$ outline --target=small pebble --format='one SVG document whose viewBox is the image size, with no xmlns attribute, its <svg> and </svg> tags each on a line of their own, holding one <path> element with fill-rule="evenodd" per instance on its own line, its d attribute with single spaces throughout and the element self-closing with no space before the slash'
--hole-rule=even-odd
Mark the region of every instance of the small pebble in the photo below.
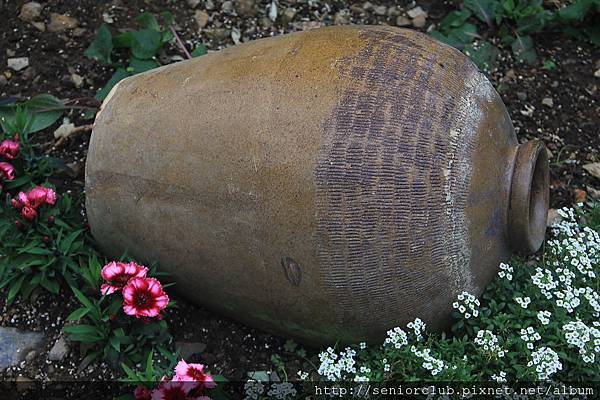
<svg viewBox="0 0 600 400">
<path fill-rule="evenodd" d="M 29 58 L 27 57 L 20 57 L 16 58 L 9 58 L 7 61 L 7 67 L 15 71 L 20 71 L 28 67 L 29 65 Z"/>
</svg>

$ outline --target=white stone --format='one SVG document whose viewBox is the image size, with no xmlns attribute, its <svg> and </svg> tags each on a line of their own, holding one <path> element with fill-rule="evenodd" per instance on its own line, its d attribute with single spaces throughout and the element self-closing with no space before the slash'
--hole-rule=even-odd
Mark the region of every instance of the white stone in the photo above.
<svg viewBox="0 0 600 400">
<path fill-rule="evenodd" d="M 425 19 L 428 15 L 427 12 L 426 12 L 419 6 L 407 11 L 407 13 L 409 17 L 414 19 L 420 16 L 423 16 Z"/>
<path fill-rule="evenodd" d="M 15 71 L 19 71 L 24 69 L 28 67 L 29 65 L 29 61 L 28 57 L 20 57 L 16 58 L 9 58 L 7 61 L 7 67 Z"/>
<path fill-rule="evenodd" d="M 591 163 L 583 165 L 583 169 L 585 170 L 593 176 L 600 179 L 600 162 L 594 162 L 596 163 Z"/>
</svg>

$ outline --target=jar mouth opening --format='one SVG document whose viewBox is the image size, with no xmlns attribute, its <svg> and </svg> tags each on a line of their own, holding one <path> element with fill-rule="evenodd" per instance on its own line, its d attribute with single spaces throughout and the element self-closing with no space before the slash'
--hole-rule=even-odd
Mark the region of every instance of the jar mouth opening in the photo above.
<svg viewBox="0 0 600 400">
<path fill-rule="evenodd" d="M 546 148 L 542 142 L 535 140 L 518 146 L 515 158 L 511 186 L 509 213 L 509 237 L 514 250 L 526 254 L 533 253 L 539 249 L 545 237 L 546 225 L 549 202 L 549 172 L 547 152 Z"/>
<path fill-rule="evenodd" d="M 548 163 L 546 149 L 544 148 L 538 155 L 535 161 L 535 166 L 533 172 L 533 176 L 531 184 L 530 194 L 529 215 L 530 233 L 535 242 L 539 242 L 538 247 L 543 242 L 545 235 L 547 221 L 548 207 L 548 183 L 546 178 L 548 171 Z"/>
</svg>

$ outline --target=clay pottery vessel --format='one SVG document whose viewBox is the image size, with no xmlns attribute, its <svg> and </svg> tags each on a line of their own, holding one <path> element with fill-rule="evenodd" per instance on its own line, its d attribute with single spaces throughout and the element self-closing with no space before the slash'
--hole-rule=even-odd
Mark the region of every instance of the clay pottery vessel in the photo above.
<svg viewBox="0 0 600 400">
<path fill-rule="evenodd" d="M 519 145 L 505 106 L 491 84 L 464 54 L 418 32 L 387 27 L 337 26 L 258 40 L 126 78 L 113 88 L 96 119 L 86 165 L 87 212 L 92 233 L 105 253 L 118 258 L 125 250 L 141 262 L 158 261 L 161 269 L 170 272 L 180 294 L 195 302 L 259 328 L 314 344 L 382 340 L 387 330 L 420 317 L 433 329 L 446 329 L 455 297 L 464 290 L 478 296 L 512 252 L 532 253 L 538 249 L 544 237 L 548 204 L 548 165 L 545 147 L 538 140 Z"/>
</svg>

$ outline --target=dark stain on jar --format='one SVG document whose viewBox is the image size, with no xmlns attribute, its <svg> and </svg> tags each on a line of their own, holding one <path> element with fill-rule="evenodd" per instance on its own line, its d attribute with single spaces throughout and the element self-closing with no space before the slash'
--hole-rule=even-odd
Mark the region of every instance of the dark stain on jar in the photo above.
<svg viewBox="0 0 600 400">
<path fill-rule="evenodd" d="M 302 278 L 302 273 L 299 264 L 294 260 L 290 257 L 285 257 L 281 259 L 281 264 L 284 270 L 286 277 L 290 283 L 294 286 L 299 286 Z"/>
</svg>

